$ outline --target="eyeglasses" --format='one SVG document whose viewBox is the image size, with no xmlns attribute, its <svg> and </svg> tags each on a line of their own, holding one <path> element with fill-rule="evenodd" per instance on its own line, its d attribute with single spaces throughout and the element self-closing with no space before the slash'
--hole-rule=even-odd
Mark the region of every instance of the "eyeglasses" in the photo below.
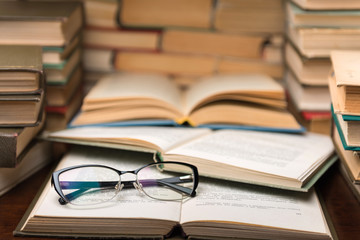
<svg viewBox="0 0 360 240">
<path fill-rule="evenodd" d="M 160 162 L 158 163 L 151 163 L 131 171 L 122 171 L 108 166 L 100 165 L 84 165 L 74 166 L 55 171 L 52 175 L 51 182 L 59 196 L 59 203 L 63 205 L 69 203 L 77 205 L 88 205 L 97 204 L 109 201 L 115 197 L 122 189 L 131 188 L 135 187 L 138 190 L 151 198 L 161 200 L 181 200 L 188 197 L 194 197 L 196 194 L 196 190 L 199 180 L 197 168 L 191 164 L 176 162 Z M 132 174 L 136 175 L 136 179 L 123 181 L 120 179 L 123 174 Z"/>
</svg>

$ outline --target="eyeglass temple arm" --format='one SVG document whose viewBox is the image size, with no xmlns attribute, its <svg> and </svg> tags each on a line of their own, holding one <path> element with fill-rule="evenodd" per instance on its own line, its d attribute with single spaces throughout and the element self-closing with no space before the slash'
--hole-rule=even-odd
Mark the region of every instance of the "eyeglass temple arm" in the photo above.
<svg viewBox="0 0 360 240">
<path fill-rule="evenodd" d="M 97 188 L 114 187 L 119 182 L 115 181 L 100 182 L 76 181 L 60 181 L 60 185 L 62 189 L 79 189 L 71 193 L 64 195 L 69 200 L 75 199 L 85 192 L 93 188 Z M 176 184 L 180 183 L 191 182 L 193 177 L 188 175 L 184 177 L 176 177 L 161 179 L 150 179 L 142 180 L 141 183 L 143 187 L 151 186 L 155 186 L 159 184 L 167 186 L 176 190 L 195 197 L 195 194 L 191 195 L 192 190 L 188 188 L 176 185 Z M 124 188 L 128 188 L 133 187 L 133 183 L 136 181 L 124 181 L 120 183 L 122 183 Z M 63 198 L 59 198 L 59 202 L 63 205 L 67 203 Z"/>
</svg>

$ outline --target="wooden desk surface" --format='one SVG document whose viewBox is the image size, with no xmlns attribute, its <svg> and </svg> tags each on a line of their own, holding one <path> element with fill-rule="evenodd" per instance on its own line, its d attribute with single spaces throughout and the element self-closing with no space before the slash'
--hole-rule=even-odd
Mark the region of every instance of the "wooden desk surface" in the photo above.
<svg viewBox="0 0 360 240">
<path fill-rule="evenodd" d="M 337 165 L 335 165 L 318 181 L 317 185 L 319 192 L 322 196 L 338 236 L 338 240 L 351 240 L 360 239 L 360 204 L 353 195 L 340 174 Z M 16 227 L 36 193 L 51 169 L 51 166 L 47 166 L 36 174 L 0 198 L 0 239 L 3 240 L 11 239 L 20 240 L 22 239 L 27 240 L 40 239 L 38 238 L 27 238 L 13 237 L 12 232 Z"/>
</svg>

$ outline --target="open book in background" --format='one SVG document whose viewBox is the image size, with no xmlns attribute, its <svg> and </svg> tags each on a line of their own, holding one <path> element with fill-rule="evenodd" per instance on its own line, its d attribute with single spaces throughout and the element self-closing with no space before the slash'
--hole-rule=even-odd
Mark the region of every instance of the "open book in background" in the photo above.
<svg viewBox="0 0 360 240">
<path fill-rule="evenodd" d="M 181 91 L 172 80 L 164 76 L 158 75 L 136 74 L 119 73 L 105 76 L 93 87 L 84 99 L 81 111 L 71 123 L 71 127 L 90 125 L 105 125 L 123 121 L 136 120 L 171 120 L 175 124 L 218 128 L 229 127 L 235 128 L 240 126 L 261 128 L 265 130 L 301 132 L 303 128 L 288 111 L 283 87 L 273 79 L 264 75 L 220 75 L 204 78 L 185 91 Z"/>
<path fill-rule="evenodd" d="M 51 133 L 47 136 L 47 140 L 78 144 L 116 148 L 145 152 L 157 153 L 156 161 L 167 160 L 185 162 L 192 164 L 198 167 L 200 175 L 229 180 L 269 186 L 299 191 L 307 191 L 324 172 L 336 159 L 332 157 L 334 149 L 330 136 L 309 133 L 302 135 L 295 134 L 240 130 L 219 130 L 215 131 L 205 128 L 141 127 L 83 127 L 68 129 Z"/>
<path fill-rule="evenodd" d="M 223 239 L 241 236 L 245 238 L 260 239 L 333 239 L 316 193 L 312 190 L 307 194 L 272 189 L 205 178 L 201 178 L 195 197 L 184 201 L 161 201 L 152 199 L 140 193 L 135 189 L 123 188 L 115 198 L 106 204 L 89 206 L 85 208 L 59 204 L 57 195 L 49 180 L 25 215 L 15 231 L 16 236 L 36 236 L 89 237 L 93 238 L 114 237 L 161 238 L 171 235 L 172 230 L 180 225 L 185 236 L 200 237 L 206 239 Z M 88 148 L 83 147 L 74 149 L 62 159 L 57 168 L 62 168 L 82 164 L 102 164 L 122 170 L 132 170 L 149 163 L 148 154 L 96 148 Z"/>
</svg>

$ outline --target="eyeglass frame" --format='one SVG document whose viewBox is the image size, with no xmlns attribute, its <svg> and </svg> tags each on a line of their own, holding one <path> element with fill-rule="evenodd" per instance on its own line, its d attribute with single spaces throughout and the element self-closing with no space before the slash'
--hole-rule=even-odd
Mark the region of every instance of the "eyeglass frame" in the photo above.
<svg viewBox="0 0 360 240">
<path fill-rule="evenodd" d="M 196 190 L 198 186 L 199 182 L 199 175 L 197 167 L 191 164 L 181 162 L 171 161 L 162 161 L 160 162 L 156 162 L 150 163 L 133 170 L 122 171 L 118 169 L 106 165 L 96 164 L 88 164 L 72 166 L 61 169 L 53 172 L 51 179 L 51 184 L 54 188 L 57 193 L 60 197 L 58 200 L 61 205 L 64 205 L 68 203 L 71 203 L 61 190 L 60 182 L 59 178 L 60 174 L 70 170 L 81 168 L 90 167 L 100 167 L 109 169 L 115 171 L 119 176 L 120 182 L 127 184 L 126 187 L 130 186 L 130 184 L 137 183 L 133 187 L 142 192 L 147 196 L 153 199 L 166 201 L 163 199 L 158 199 L 150 196 L 143 190 L 141 185 L 138 181 L 138 177 L 137 173 L 141 170 L 147 167 L 154 165 L 166 163 L 175 164 L 186 166 L 191 168 L 193 172 L 193 176 L 194 180 L 192 192 L 188 193 L 180 190 L 181 192 L 185 193 L 190 197 L 196 197 Z M 136 176 L 136 180 L 126 181 L 121 181 L 121 175 L 122 175 L 127 173 L 133 174 Z M 169 201 L 175 201 L 179 199 L 175 199 L 173 200 L 166 200 Z M 173 185 L 179 187 L 181 186 Z"/>
</svg>

